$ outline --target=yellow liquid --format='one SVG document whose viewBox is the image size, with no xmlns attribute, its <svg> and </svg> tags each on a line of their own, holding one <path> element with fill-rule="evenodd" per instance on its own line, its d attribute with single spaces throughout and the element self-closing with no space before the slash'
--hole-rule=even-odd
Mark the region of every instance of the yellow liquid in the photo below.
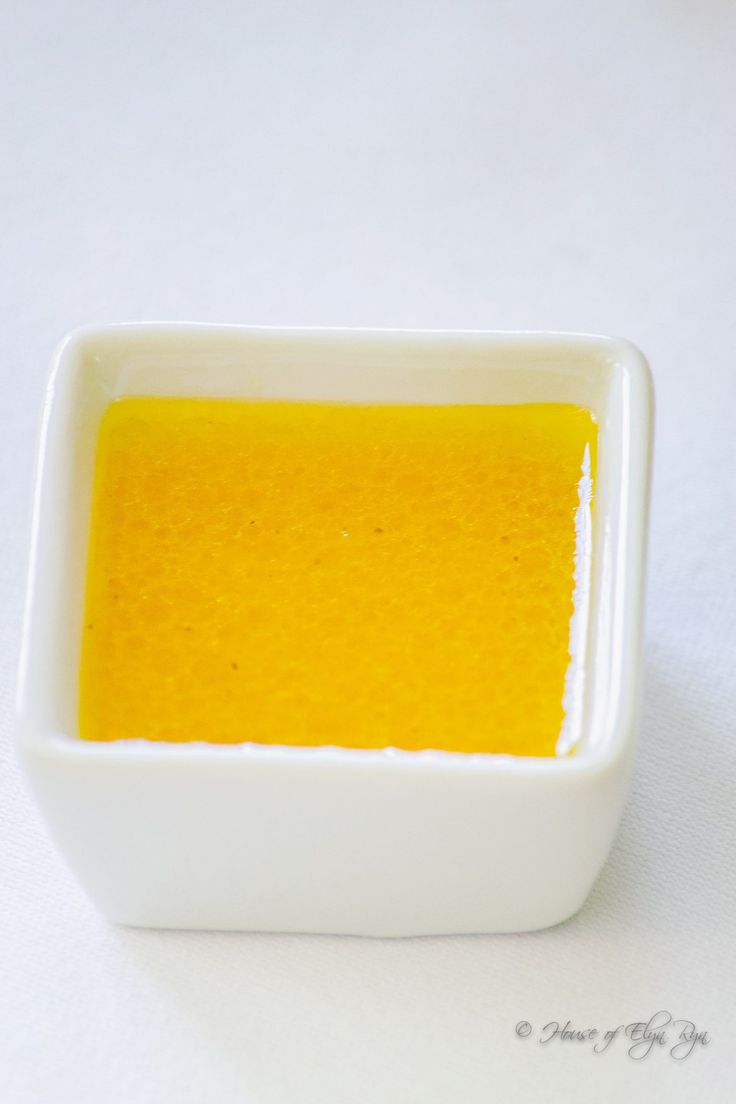
<svg viewBox="0 0 736 1104">
<path fill-rule="evenodd" d="M 564 404 L 446 406 L 374 405 L 130 397 L 113 403 L 103 416 L 97 450 L 81 665 L 79 732 L 86 739 L 281 743 L 554 755 L 563 720 L 563 696 L 568 665 L 581 471 L 586 451 L 594 464 L 597 428 L 588 410 Z"/>
</svg>

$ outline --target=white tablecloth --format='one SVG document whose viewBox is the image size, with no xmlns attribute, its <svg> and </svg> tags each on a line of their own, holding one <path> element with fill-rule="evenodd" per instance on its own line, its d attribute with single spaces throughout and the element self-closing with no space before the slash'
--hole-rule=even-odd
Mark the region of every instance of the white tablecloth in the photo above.
<svg viewBox="0 0 736 1104">
<path fill-rule="evenodd" d="M 219 0 L 209 3 L 7 1 L 1 15 L 0 385 L 2 454 L 0 868 L 0 1099 L 6 1104 L 244 1101 L 272 1104 L 567 1102 L 728 1101 L 735 1090 L 725 1078 L 734 1054 L 734 890 L 736 455 L 735 9 L 726 3 L 403 2 Z M 531 935 L 394 941 L 115 930 L 98 916 L 47 839 L 11 754 L 12 711 L 24 586 L 33 457 L 45 374 L 53 345 L 68 329 L 90 320 L 185 319 L 267 323 L 552 329 L 608 332 L 632 338 L 649 355 L 657 381 L 658 413 L 643 720 L 633 792 L 610 861 L 581 914 L 559 929 Z M 538 1030 L 552 1020 L 601 1031 L 646 1018 L 660 1009 L 694 1021 L 712 1040 L 678 1062 L 664 1046 L 637 1062 L 619 1037 L 600 1055 L 589 1041 L 539 1043 Z M 533 1025 L 528 1040 L 514 1035 L 521 1019 Z"/>
</svg>

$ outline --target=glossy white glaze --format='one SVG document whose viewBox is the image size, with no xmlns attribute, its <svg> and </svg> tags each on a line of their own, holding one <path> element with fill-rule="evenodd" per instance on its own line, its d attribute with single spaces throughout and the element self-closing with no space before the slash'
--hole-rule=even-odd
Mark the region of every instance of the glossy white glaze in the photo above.
<svg viewBox="0 0 736 1104">
<path fill-rule="evenodd" d="M 59 347 L 49 383 L 40 452 L 18 702 L 18 747 L 51 832 L 87 890 L 112 920 L 142 926 L 328 932 L 386 935 L 527 930 L 562 922 L 582 904 L 609 851 L 625 796 L 636 724 L 652 417 L 651 386 L 646 362 L 632 345 L 616 339 L 573 335 L 268 329 L 183 323 L 92 327 L 75 332 Z M 143 742 L 85 743 L 76 736 L 79 653 L 94 448 L 99 419 L 108 401 L 125 393 L 427 402 L 573 402 L 590 408 L 598 418 L 600 435 L 588 609 L 575 721 L 581 737 L 575 755 L 558 759 L 331 748 L 272 746 L 165 745 Z"/>
</svg>

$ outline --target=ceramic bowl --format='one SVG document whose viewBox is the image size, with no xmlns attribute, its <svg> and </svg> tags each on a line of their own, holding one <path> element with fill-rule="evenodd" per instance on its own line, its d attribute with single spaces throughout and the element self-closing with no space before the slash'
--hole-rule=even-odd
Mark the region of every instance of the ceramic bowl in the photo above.
<svg viewBox="0 0 736 1104">
<path fill-rule="evenodd" d="M 519 931 L 557 924 L 580 908 L 605 860 L 621 814 L 632 760 L 641 667 L 641 629 L 652 418 L 651 382 L 645 361 L 632 344 L 604 337 L 541 334 L 261 329 L 236 326 L 149 324 L 85 328 L 67 337 L 56 354 L 46 399 L 38 472 L 18 703 L 18 746 L 52 835 L 88 892 L 112 921 L 141 926 L 394 935 Z M 277 746 L 82 741 L 77 735 L 78 677 L 95 439 L 102 413 L 111 400 L 126 394 L 431 403 L 567 402 L 589 407 L 599 423 L 599 460 L 593 524 L 590 593 L 580 662 L 582 691 L 577 704 L 575 753 L 552 759 L 496 755 Z"/>
</svg>

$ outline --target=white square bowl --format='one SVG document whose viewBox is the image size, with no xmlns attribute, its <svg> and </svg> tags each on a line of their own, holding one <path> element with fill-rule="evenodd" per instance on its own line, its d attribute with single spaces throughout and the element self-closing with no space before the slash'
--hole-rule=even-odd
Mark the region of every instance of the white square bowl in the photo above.
<svg viewBox="0 0 736 1104">
<path fill-rule="evenodd" d="M 48 388 L 40 450 L 18 701 L 18 747 L 39 803 L 64 855 L 100 908 L 114 921 L 139 926 L 392 935 L 518 931 L 556 925 L 580 908 L 606 858 L 620 817 L 630 770 L 637 708 L 652 418 L 651 384 L 645 360 L 628 342 L 600 337 L 540 334 L 261 329 L 235 326 L 148 324 L 87 328 L 71 334 L 57 352 Z M 78 679 L 94 454 L 99 421 L 109 402 L 125 394 L 430 403 L 571 402 L 591 409 L 600 426 L 590 585 L 575 754 L 556 759 L 438 752 L 207 744 L 165 744 L 136 739 L 93 744 L 77 736 Z"/>
</svg>

